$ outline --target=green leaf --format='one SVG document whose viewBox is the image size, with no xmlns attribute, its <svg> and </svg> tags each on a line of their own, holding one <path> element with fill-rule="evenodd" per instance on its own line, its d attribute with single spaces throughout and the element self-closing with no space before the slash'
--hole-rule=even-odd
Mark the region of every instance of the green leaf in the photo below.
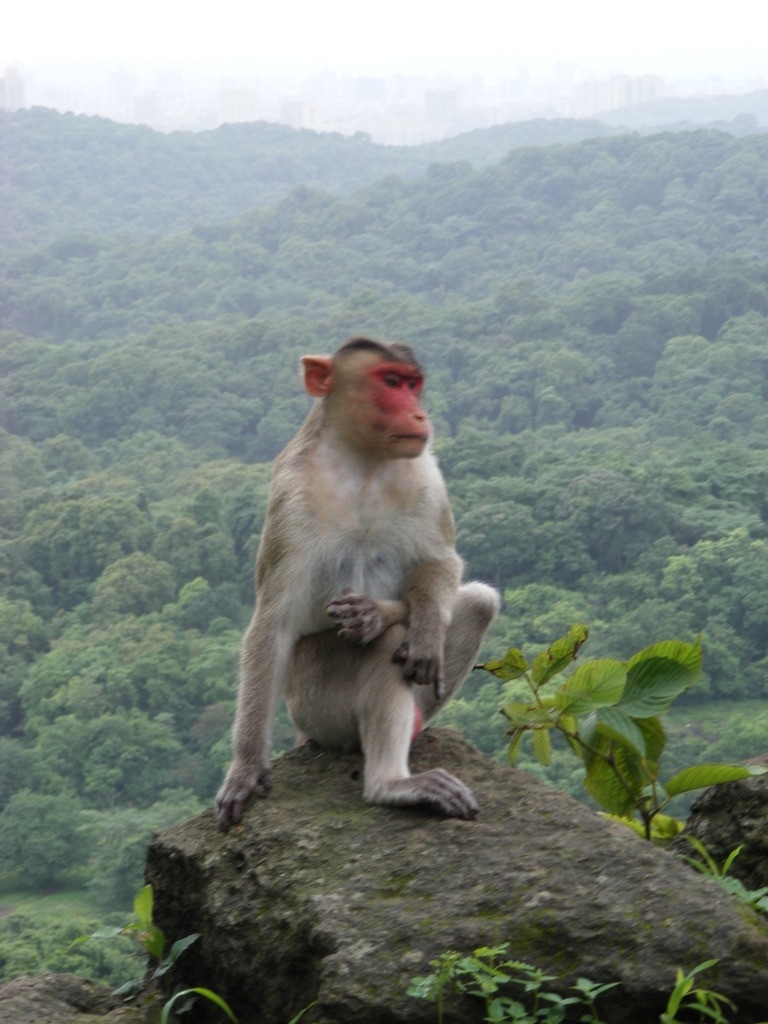
<svg viewBox="0 0 768 1024">
<path fill-rule="evenodd" d="M 765 773 L 767 769 L 754 766 L 740 766 L 720 764 L 706 764 L 683 769 L 664 784 L 667 794 L 671 796 L 697 789 L 738 780 Z"/>
<path fill-rule="evenodd" d="M 743 849 L 743 844 L 740 844 L 739 846 L 732 850 L 724 862 L 721 871 L 722 875 L 727 875 L 728 872 L 734 861 Z"/>
<path fill-rule="evenodd" d="M 191 933 L 191 934 L 174 942 L 168 955 L 165 962 L 169 964 L 174 963 L 176 959 L 200 937 L 200 933 Z"/>
<path fill-rule="evenodd" d="M 581 720 L 578 731 L 581 739 L 587 744 L 592 745 L 598 741 L 597 725 L 598 726 L 597 712 L 596 711 L 589 714 Z"/>
<path fill-rule="evenodd" d="M 672 816 L 661 813 L 656 813 L 651 820 L 651 838 L 661 840 L 666 843 L 670 841 L 680 834 L 685 825 L 685 822 Z"/>
<path fill-rule="evenodd" d="M 637 663 L 658 657 L 668 659 L 676 662 L 684 666 L 694 679 L 700 674 L 702 663 L 701 641 L 699 637 L 694 643 L 690 643 L 679 641 L 662 641 L 652 645 L 638 652 L 628 661 L 627 667 L 628 672 Z"/>
<path fill-rule="evenodd" d="M 558 725 L 566 740 L 575 754 L 581 758 L 583 757 L 583 749 L 576 738 L 579 731 L 577 719 L 569 714 L 563 713 L 558 718 Z"/>
<path fill-rule="evenodd" d="M 507 718 L 510 724 L 510 728 L 515 728 L 524 724 L 528 724 L 530 713 L 536 710 L 536 706 L 529 703 L 515 702 L 508 702 L 503 705 L 500 712 Z"/>
<path fill-rule="evenodd" d="M 616 774 L 608 763 L 601 758 L 593 758 L 588 766 L 584 782 L 588 791 L 601 807 L 613 814 L 623 818 L 631 818 L 636 805 L 636 801 L 620 782 Z"/>
<path fill-rule="evenodd" d="M 586 640 L 589 634 L 588 627 L 577 623 L 562 637 L 555 640 L 548 650 L 538 655 L 534 661 L 532 672 L 533 680 L 537 687 L 542 686 L 554 676 L 565 669 L 576 657 L 580 648 Z"/>
<path fill-rule="evenodd" d="M 706 848 L 697 837 L 690 835 L 686 835 L 682 838 L 690 843 L 699 854 L 702 860 L 690 857 L 683 857 L 691 866 L 705 874 L 717 879 L 721 878 L 723 873 L 715 861 Z"/>
<path fill-rule="evenodd" d="M 113 990 L 113 995 L 126 999 L 133 999 L 141 992 L 143 985 L 143 979 L 132 979 L 117 988 Z"/>
<path fill-rule="evenodd" d="M 536 703 L 532 704 L 524 704 L 511 702 L 504 705 L 501 710 L 504 715 L 509 721 L 510 727 L 508 734 L 515 728 L 534 728 L 553 725 L 553 720 L 546 707 Z"/>
<path fill-rule="evenodd" d="M 555 696 L 555 706 L 559 709 L 574 714 L 589 712 L 598 708 L 614 705 L 622 696 L 626 678 L 624 665 L 620 662 L 609 659 L 598 659 L 587 662 L 579 667 L 567 680 L 558 687 Z"/>
<path fill-rule="evenodd" d="M 547 766 L 551 763 L 551 746 L 549 732 L 549 728 L 541 728 L 533 730 L 532 736 L 534 752 L 538 760 L 542 765 Z"/>
<path fill-rule="evenodd" d="M 658 764 L 666 745 L 666 733 L 660 719 L 655 717 L 637 719 L 636 724 L 643 734 L 645 745 L 645 762 L 648 768 L 652 773 L 654 779 L 658 776 Z"/>
<path fill-rule="evenodd" d="M 200 937 L 200 933 L 193 933 L 185 937 L 174 942 L 167 956 L 162 963 L 154 972 L 152 978 L 158 978 L 162 976 L 173 967 L 176 961 L 182 953 Z"/>
<path fill-rule="evenodd" d="M 646 757 L 646 744 L 643 732 L 634 720 L 614 707 L 606 707 L 599 709 L 597 715 L 597 729 L 601 734 L 609 737 L 632 748 L 641 757 Z"/>
<path fill-rule="evenodd" d="M 185 996 L 192 994 L 201 996 L 212 1002 L 219 1007 L 234 1024 L 238 1024 L 237 1019 L 228 1005 L 222 998 L 212 991 L 208 989 L 199 987 L 194 987 L 177 992 L 164 1004 L 160 1018 L 161 1024 L 167 1024 L 173 1004 L 179 999 Z"/>
<path fill-rule="evenodd" d="M 124 928 L 120 926 L 103 926 L 86 938 L 102 939 L 111 938 L 124 932 Z"/>
<path fill-rule="evenodd" d="M 302 1009 L 295 1017 L 293 1017 L 289 1024 L 298 1024 L 298 1022 L 305 1013 L 310 1009 L 315 1006 L 317 1001 L 315 1000 Z"/>
<path fill-rule="evenodd" d="M 153 891 L 151 885 L 145 885 L 137 895 L 134 901 L 134 911 L 141 926 L 145 928 L 152 924 L 153 906 Z"/>
<path fill-rule="evenodd" d="M 141 943 L 147 954 L 162 961 L 165 942 L 164 934 L 158 926 L 152 923 L 145 929 L 138 932 L 137 937 Z"/>
<path fill-rule="evenodd" d="M 152 921 L 153 909 L 153 893 L 151 884 L 141 889 L 134 901 L 134 909 L 138 921 L 130 925 L 125 930 L 135 933 L 137 939 L 149 955 L 154 957 L 158 960 L 162 960 L 165 941 L 163 931 Z"/>
<path fill-rule="evenodd" d="M 510 766 L 514 765 L 518 754 L 524 730 L 518 729 L 512 732 L 509 748 L 508 747 L 507 759 Z"/>
<path fill-rule="evenodd" d="M 667 641 L 656 644 L 634 655 L 627 664 L 627 680 L 623 696 L 617 706 L 625 713 L 635 718 L 645 718 L 660 714 L 667 710 L 673 700 L 692 685 L 701 673 L 701 647 L 698 639 L 694 645 L 676 641 Z"/>
<path fill-rule="evenodd" d="M 666 847 L 680 832 L 686 823 L 680 820 L 667 815 L 658 813 L 653 816 L 650 825 L 650 839 L 654 844 Z M 620 823 L 629 828 L 642 838 L 646 839 L 646 827 L 642 821 L 634 817 L 623 817 L 604 813 L 602 816 Z"/>
<path fill-rule="evenodd" d="M 475 667 L 488 671 L 498 678 L 507 681 L 518 678 L 526 673 L 529 666 L 521 651 L 511 647 L 501 659 L 494 659 Z"/>
<path fill-rule="evenodd" d="M 642 800 L 643 790 L 649 781 L 644 768 L 644 762 L 631 747 L 616 743 L 608 737 L 595 733 L 591 739 L 591 750 L 585 759 L 586 770 L 585 785 L 596 801 L 607 811 L 622 817 L 631 817 Z"/>
</svg>

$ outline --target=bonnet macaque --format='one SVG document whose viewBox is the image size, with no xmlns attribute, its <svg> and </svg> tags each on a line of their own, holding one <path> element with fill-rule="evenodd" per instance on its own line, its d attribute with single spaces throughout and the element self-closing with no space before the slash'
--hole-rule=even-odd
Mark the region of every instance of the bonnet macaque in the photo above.
<svg viewBox="0 0 768 1024">
<path fill-rule="evenodd" d="M 427 805 L 443 815 L 469 819 L 477 813 L 477 803 L 467 786 L 442 768 L 411 775 L 407 764 L 412 738 L 458 689 L 474 663 L 484 632 L 499 609 L 498 593 L 480 582 L 461 584 L 462 563 L 455 550 L 453 520 L 442 476 L 429 447 L 430 423 L 421 403 L 423 374 L 410 347 L 354 337 L 331 357 L 308 356 L 303 359 L 305 387 L 317 401 L 297 434 L 276 460 L 256 569 L 257 604 L 242 643 L 240 686 L 233 735 L 234 758 L 216 799 L 217 820 L 222 830 L 240 821 L 244 803 L 257 789 L 271 789 L 270 739 L 277 703 L 283 693 L 299 736 L 333 749 L 361 748 L 364 756 L 364 796 L 369 802 L 393 805 Z"/>
</svg>

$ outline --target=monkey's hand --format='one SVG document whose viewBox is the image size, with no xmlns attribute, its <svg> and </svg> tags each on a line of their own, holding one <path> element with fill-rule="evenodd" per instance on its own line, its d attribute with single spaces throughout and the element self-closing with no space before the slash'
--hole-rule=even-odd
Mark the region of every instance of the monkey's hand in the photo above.
<svg viewBox="0 0 768 1024">
<path fill-rule="evenodd" d="M 326 607 L 326 613 L 338 623 L 338 636 L 360 644 L 366 644 L 381 634 L 387 626 L 376 602 L 367 596 L 346 589 L 339 597 L 333 599 Z"/>
<path fill-rule="evenodd" d="M 392 657 L 392 661 L 402 666 L 402 675 L 405 680 L 421 685 L 433 686 L 436 699 L 441 700 L 445 695 L 442 666 L 442 657 L 431 647 L 422 646 L 409 634 L 405 641 L 396 649 Z"/>
<path fill-rule="evenodd" d="M 272 789 L 272 771 L 269 764 L 257 768 L 234 760 L 217 794 L 215 803 L 217 823 L 221 831 L 226 831 L 232 825 L 236 825 L 241 821 L 243 808 L 246 801 L 259 787 L 266 791 Z"/>
</svg>

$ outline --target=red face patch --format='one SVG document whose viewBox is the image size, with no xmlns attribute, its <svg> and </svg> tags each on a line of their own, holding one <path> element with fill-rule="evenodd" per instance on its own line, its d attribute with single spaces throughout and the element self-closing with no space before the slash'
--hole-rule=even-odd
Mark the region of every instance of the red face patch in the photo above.
<svg viewBox="0 0 768 1024">
<path fill-rule="evenodd" d="M 365 383 L 354 396 L 359 411 L 350 418 L 355 423 L 354 442 L 369 454 L 385 459 L 414 458 L 422 454 L 430 436 L 429 419 L 420 402 L 423 380 L 422 374 L 415 365 L 392 362 L 376 364 L 365 371 Z"/>
<path fill-rule="evenodd" d="M 384 412 L 395 414 L 421 411 L 419 397 L 423 388 L 423 377 L 415 367 L 397 363 L 388 364 L 384 363 L 376 366 L 370 373 L 371 378 L 377 383 L 374 389 L 376 406 Z"/>
</svg>

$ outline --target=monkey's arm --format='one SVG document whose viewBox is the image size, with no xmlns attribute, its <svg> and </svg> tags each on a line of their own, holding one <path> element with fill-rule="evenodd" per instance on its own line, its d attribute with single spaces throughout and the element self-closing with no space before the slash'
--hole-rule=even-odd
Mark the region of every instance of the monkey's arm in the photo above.
<svg viewBox="0 0 768 1024">
<path fill-rule="evenodd" d="M 446 631 L 450 620 L 450 611 L 461 576 L 462 564 L 458 556 L 452 551 L 441 560 L 420 565 L 411 573 L 406 586 L 409 628 L 406 638 L 393 655 L 393 660 L 402 665 L 403 678 L 418 684 L 433 686 L 437 700 L 443 698 L 443 655 Z"/>
<path fill-rule="evenodd" d="M 376 600 L 346 589 L 339 597 L 333 599 L 326 607 L 327 614 L 337 622 L 339 636 L 360 644 L 367 644 L 379 636 L 393 624 L 408 622 L 408 605 L 402 600 Z"/>
<path fill-rule="evenodd" d="M 271 729 L 294 638 L 284 624 L 276 625 L 269 614 L 260 613 L 258 608 L 243 638 L 237 708 L 233 736 L 233 760 L 216 797 L 216 812 L 218 825 L 224 831 L 241 820 L 244 803 L 258 788 L 268 791 L 273 784 L 270 760 Z"/>
</svg>

